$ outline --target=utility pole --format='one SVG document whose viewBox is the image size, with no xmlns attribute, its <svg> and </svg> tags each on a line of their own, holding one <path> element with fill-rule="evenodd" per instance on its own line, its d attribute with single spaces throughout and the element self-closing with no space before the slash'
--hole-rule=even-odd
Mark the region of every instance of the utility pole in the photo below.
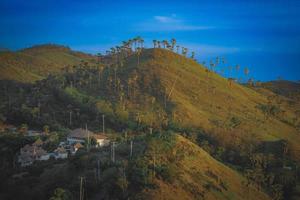
<svg viewBox="0 0 300 200">
<path fill-rule="evenodd" d="M 155 176 L 155 168 L 156 162 L 155 164 L 156 160 L 156 157 L 154 153 L 153 164 L 153 179 Z"/>
<path fill-rule="evenodd" d="M 78 200 L 83 200 L 84 199 L 84 195 L 83 184 L 83 177 L 80 177 L 80 199 Z"/>
<path fill-rule="evenodd" d="M 86 125 L 86 131 L 88 139 L 87 144 L 87 149 L 89 153 L 90 147 L 90 138 L 89 131 L 87 129 L 87 123 Z"/>
<path fill-rule="evenodd" d="M 111 158 L 112 162 L 115 162 L 115 142 L 112 142 L 111 149 Z"/>
<path fill-rule="evenodd" d="M 97 170 L 98 168 L 97 172 L 97 176 L 99 183 L 100 181 L 100 161 L 98 158 L 97 165 Z"/>
<path fill-rule="evenodd" d="M 112 142 L 110 147 L 111 147 L 110 153 L 111 157 L 111 162 L 113 160 L 112 155 L 112 148 L 113 150 Z"/>
<path fill-rule="evenodd" d="M 149 129 L 150 131 L 150 135 L 152 135 L 153 128 L 151 126 Z"/>
<path fill-rule="evenodd" d="M 105 116 L 103 113 L 102 118 L 102 131 L 104 134 L 105 130 L 105 118 L 104 120 Z"/>
<path fill-rule="evenodd" d="M 133 150 L 133 141 L 131 139 L 130 144 L 130 158 L 132 158 Z"/>
<path fill-rule="evenodd" d="M 113 162 L 115 162 L 115 142 L 113 142 Z"/>
<path fill-rule="evenodd" d="M 69 124 L 71 127 L 72 123 L 72 111 L 69 111 Z"/>
<path fill-rule="evenodd" d="M 40 111 L 41 107 L 40 100 L 38 100 L 38 108 L 39 108 L 38 113 L 38 117 L 40 120 Z"/>
</svg>

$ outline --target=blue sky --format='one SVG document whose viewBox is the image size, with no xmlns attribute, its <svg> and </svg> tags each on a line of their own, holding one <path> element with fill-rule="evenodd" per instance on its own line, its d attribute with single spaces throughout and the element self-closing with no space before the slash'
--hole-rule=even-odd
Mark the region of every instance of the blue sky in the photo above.
<svg viewBox="0 0 300 200">
<path fill-rule="evenodd" d="M 144 38 L 148 47 L 152 46 L 152 40 L 157 39 L 161 40 L 166 39 L 176 38 L 178 43 L 196 52 L 198 61 L 208 60 L 218 56 L 225 56 L 230 65 L 240 64 L 242 68 L 247 66 L 250 70 L 250 76 L 263 81 L 276 79 L 280 75 L 283 79 L 300 80 L 300 0 L 256 0 L 248 1 L 226 0 L 196 1 L 192 0 L 186 1 L 165 1 L 161 0 L 141 1 L 113 1 L 101 0 L 95 1 L 31 0 L 0 0 L 0 47 L 5 47 L 14 50 L 31 46 L 35 44 L 52 43 L 67 45 L 74 49 L 91 53 L 102 52 L 111 47 L 120 43 L 125 40 L 139 35 Z"/>
</svg>

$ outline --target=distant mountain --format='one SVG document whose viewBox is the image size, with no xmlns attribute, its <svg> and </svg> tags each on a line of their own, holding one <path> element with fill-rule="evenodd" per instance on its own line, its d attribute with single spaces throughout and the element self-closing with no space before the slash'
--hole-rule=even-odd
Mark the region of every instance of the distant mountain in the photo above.
<svg viewBox="0 0 300 200">
<path fill-rule="evenodd" d="M 46 44 L 44 45 L 39 45 L 35 46 L 15 52 L 7 51 L 0 52 L 0 79 L 5 80 L 14 80 L 22 82 L 32 82 L 44 78 L 47 74 L 52 73 L 56 73 L 60 71 L 64 67 L 68 66 L 77 65 L 83 60 L 92 62 L 95 60 L 94 56 L 87 54 L 79 52 L 74 51 L 67 47 L 58 45 L 50 44 Z"/>
<path fill-rule="evenodd" d="M 270 90 L 279 95 L 280 95 L 293 99 L 300 101 L 300 82 L 296 82 L 284 80 L 279 80 L 277 81 L 273 81 L 262 83 L 262 86 L 265 88 Z"/>
<path fill-rule="evenodd" d="M 9 52 L 11 51 L 7 48 L 0 47 L 0 52 Z"/>
</svg>

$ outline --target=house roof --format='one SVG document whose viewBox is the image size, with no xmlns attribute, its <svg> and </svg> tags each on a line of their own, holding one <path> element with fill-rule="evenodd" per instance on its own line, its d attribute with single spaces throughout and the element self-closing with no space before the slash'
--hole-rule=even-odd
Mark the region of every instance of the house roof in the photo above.
<svg viewBox="0 0 300 200">
<path fill-rule="evenodd" d="M 65 148 L 61 147 L 59 147 L 54 151 L 57 153 L 66 153 L 66 152 Z"/>
<path fill-rule="evenodd" d="M 40 148 L 39 147 L 36 151 L 36 154 L 34 155 L 39 156 L 47 155 L 48 154 L 44 149 Z"/>
<path fill-rule="evenodd" d="M 108 137 L 106 135 L 102 134 L 95 134 L 92 136 L 96 139 L 107 139 Z"/>
<path fill-rule="evenodd" d="M 44 149 L 38 146 L 32 145 L 26 145 L 22 148 L 21 149 L 21 155 L 25 155 L 26 154 L 32 156 L 39 156 L 46 155 L 47 153 Z"/>
<path fill-rule="evenodd" d="M 76 129 L 72 131 L 71 132 L 68 137 L 70 137 L 84 139 L 88 138 L 88 136 L 90 137 L 94 137 L 96 139 L 108 139 L 106 138 L 108 137 L 103 134 L 95 134 L 92 132 L 91 131 L 79 128 L 77 129 Z"/>
<path fill-rule="evenodd" d="M 85 130 L 81 128 L 77 128 L 79 129 L 74 129 L 73 132 L 72 130 L 68 136 L 69 137 L 84 139 L 88 137 L 88 136 L 91 137 L 94 133 L 88 130 Z"/>
<path fill-rule="evenodd" d="M 44 143 L 43 142 L 40 138 L 36 140 L 36 141 L 32 144 L 36 146 L 40 146 Z"/>
</svg>

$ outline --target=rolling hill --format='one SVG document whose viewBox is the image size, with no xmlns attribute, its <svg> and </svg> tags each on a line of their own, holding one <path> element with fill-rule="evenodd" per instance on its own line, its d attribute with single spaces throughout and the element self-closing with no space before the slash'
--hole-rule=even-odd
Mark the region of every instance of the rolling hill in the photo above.
<svg viewBox="0 0 300 200">
<path fill-rule="evenodd" d="M 4 63 L 11 63 L 11 67 L 1 68 L 4 72 L 1 79 L 17 80 L 19 82 L 3 81 L 0 99 L 3 103 L 0 108 L 1 118 L 15 125 L 26 123 L 30 126 L 40 128 L 46 125 L 55 130 L 63 128 L 76 128 L 88 125 L 89 129 L 96 131 L 102 130 L 101 116 L 105 115 L 107 132 L 121 136 L 125 131 L 137 135 L 149 132 L 149 128 L 153 128 L 153 132 L 168 131 L 178 132 L 191 140 L 177 135 L 175 145 L 167 151 L 160 151 L 155 164 L 160 164 L 157 178 L 152 179 L 154 187 L 145 187 L 143 191 L 138 193 L 142 199 L 176 199 L 179 195 L 184 199 L 270 199 L 263 191 L 245 185 L 246 179 L 234 168 L 252 167 L 251 160 L 253 155 L 260 156 L 261 152 L 249 151 L 252 145 L 268 144 L 276 146 L 262 158 L 268 159 L 274 173 L 278 170 L 284 171 L 282 163 L 286 164 L 282 146 L 286 141 L 288 146 L 288 157 L 299 163 L 300 159 L 300 139 L 299 135 L 300 125 L 300 102 L 282 91 L 290 90 L 297 93 L 297 85 L 287 86 L 278 91 L 282 84 L 268 84 L 258 87 L 242 85 L 231 79 L 227 79 L 208 69 L 194 60 L 165 49 L 144 49 L 140 52 L 123 52 L 106 55 L 99 65 L 92 56 L 72 51 L 68 48 L 48 45 L 35 47 L 14 53 L 8 52 L 1 54 Z M 244 155 L 238 155 L 245 160 L 231 168 L 212 157 L 199 140 L 199 136 L 215 143 L 214 151 L 223 150 L 221 154 L 229 157 L 236 152 Z M 153 154 L 159 146 L 159 141 L 155 141 L 151 144 L 147 143 L 145 151 L 141 157 L 148 170 L 153 163 Z M 71 70 L 59 72 L 66 65 L 74 65 Z M 274 156 L 283 157 L 276 160 L 268 157 L 270 153 Z M 164 174 L 164 166 L 170 170 L 170 174 Z M 83 58 L 88 64 L 80 64 Z M 273 194 L 272 188 L 267 188 L 268 192 Z M 119 173 L 126 166 L 121 169 L 115 170 Z M 142 176 L 145 173 L 142 165 Z M 193 139 L 193 133 L 198 134 Z M 227 164 L 227 158 L 222 161 Z M 107 173 L 111 173 L 110 167 Z M 133 169 L 127 173 L 133 173 Z"/>
<path fill-rule="evenodd" d="M 198 146 L 182 136 L 177 135 L 174 147 L 170 151 L 160 152 L 157 155 L 155 162 L 158 166 L 163 163 L 165 165 L 170 167 L 174 170 L 172 172 L 175 179 L 166 181 L 161 179 L 157 179 L 154 181 L 155 187 L 152 189 L 146 189 L 140 194 L 143 199 L 178 199 L 179 196 L 181 200 L 202 199 L 210 200 L 215 199 L 228 199 L 232 200 L 237 199 L 270 199 L 264 192 L 258 190 L 252 186 L 246 186 L 247 180 L 238 173 L 214 159 L 206 152 Z M 153 156 L 153 151 L 157 151 L 153 144 L 152 148 L 148 146 L 148 151 L 144 152 L 146 156 Z M 173 155 L 168 157 L 168 154 L 172 154 Z"/>
<path fill-rule="evenodd" d="M 299 117 L 300 109 L 299 100 L 291 102 L 289 98 L 274 94 L 270 89 L 249 87 L 236 83 L 208 70 L 193 60 L 165 49 L 144 49 L 139 56 L 135 53 L 123 60 L 121 64 L 115 61 L 114 57 L 106 57 L 112 62 L 99 66 L 93 62 L 88 66 L 83 66 L 67 74 L 56 74 L 60 76 L 66 76 L 63 91 L 73 102 L 82 103 L 89 100 L 92 110 L 104 113 L 113 121 L 117 120 L 125 124 L 130 120 L 155 128 L 162 126 L 167 127 L 202 130 L 225 146 L 238 146 L 245 143 L 250 138 L 260 141 L 273 141 L 284 140 L 288 141 L 290 154 L 299 161 L 300 157 Z M 62 57 L 50 69 L 54 72 L 58 72 L 62 66 L 62 60 L 75 64 L 80 61 L 78 57 L 89 59 L 94 57 L 72 52 L 64 47 L 41 47 L 23 50 L 25 51 L 11 55 L 13 60 L 19 60 L 14 57 L 20 54 L 23 60 L 24 54 L 37 61 L 48 56 L 47 61 L 57 59 L 58 55 Z M 63 102 L 55 95 L 48 92 L 52 89 L 44 89 L 42 85 L 53 85 L 52 80 L 47 80 L 39 86 L 49 95 L 58 100 L 57 105 Z M 18 76 L 6 70 L 6 74 L 13 75 L 12 79 L 27 80 L 29 76 L 22 74 Z M 31 69 L 25 72 L 42 78 L 34 73 L 37 68 L 29 63 L 27 67 Z M 46 107 L 52 105 L 44 101 Z M 55 101 L 51 100 L 54 108 Z M 47 115 L 52 115 L 52 111 Z"/>
<path fill-rule="evenodd" d="M 72 51 L 70 48 L 64 46 L 49 44 L 39 45 L 29 48 L 14 52 L 10 51 L 6 51 L 0 52 L 0 80 L 13 80 L 23 82 L 32 82 L 38 80 L 40 80 L 46 76 L 51 73 L 56 73 L 60 72 L 63 67 L 77 65 L 83 60 L 92 61 L 95 59 L 93 56 L 79 52 Z"/>
<path fill-rule="evenodd" d="M 299 132 L 299 113 L 300 105 L 297 101 L 290 108 L 288 99 L 282 99 L 280 103 L 271 95 L 259 92 L 250 87 L 246 87 L 222 77 L 214 72 L 211 72 L 193 60 L 164 49 L 145 49 L 139 59 L 141 63 L 137 64 L 138 59 L 136 55 L 131 56 L 116 73 L 124 86 L 128 85 L 127 83 L 133 80 L 134 90 L 134 96 L 127 94 L 131 99 L 127 102 L 128 110 L 138 110 L 139 114 L 139 120 L 149 125 L 160 123 L 165 119 L 168 124 L 174 124 L 188 128 L 199 128 L 216 138 L 222 143 L 229 145 L 239 145 L 249 137 L 253 137 L 260 141 L 266 141 L 287 140 L 290 145 L 291 154 L 299 160 L 300 141 Z M 114 74 L 112 69 L 106 69 L 110 73 L 109 77 L 114 80 Z M 149 103 L 148 99 L 153 99 L 154 104 Z"/>
</svg>

